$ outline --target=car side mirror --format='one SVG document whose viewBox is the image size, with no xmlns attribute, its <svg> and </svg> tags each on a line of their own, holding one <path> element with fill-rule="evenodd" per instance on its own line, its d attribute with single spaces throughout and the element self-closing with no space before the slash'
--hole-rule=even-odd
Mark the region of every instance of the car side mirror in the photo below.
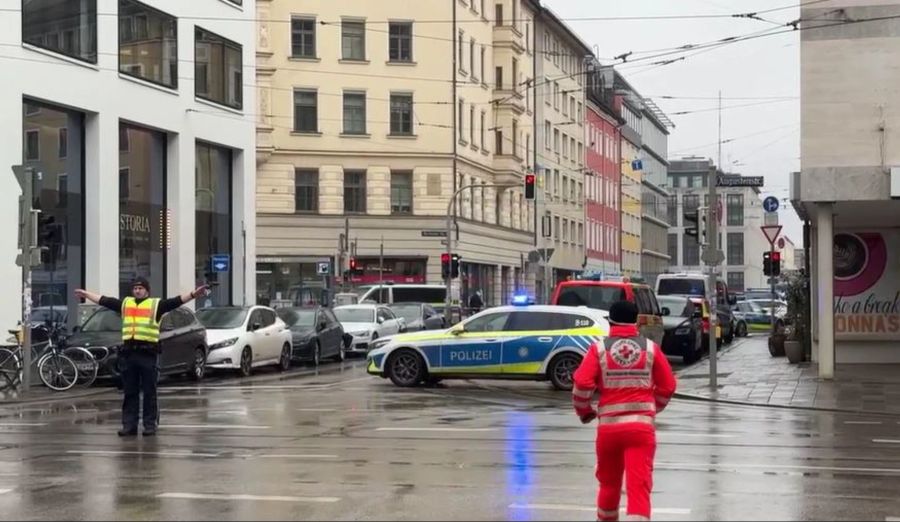
<svg viewBox="0 0 900 522">
<path fill-rule="evenodd" d="M 661 312 L 662 316 L 667 316 L 671 315 L 671 312 L 669 308 L 667 307 L 662 307 Z"/>
<path fill-rule="evenodd" d="M 327 327 L 327 322 L 323 320 L 324 321 L 320 321 L 318 325 L 318 328 L 320 331 L 326 329 Z"/>
<path fill-rule="evenodd" d="M 450 334 L 457 336 L 462 334 L 465 333 L 465 327 L 462 325 L 458 325 L 454 327 L 450 330 Z"/>
<path fill-rule="evenodd" d="M 257 322 L 255 322 L 250 325 L 250 330 L 251 332 L 259 330 L 262 327 L 261 323 Z"/>
<path fill-rule="evenodd" d="M 376 320 L 378 324 L 383 324 L 385 321 L 386 320 L 382 317 L 378 317 Z"/>
</svg>

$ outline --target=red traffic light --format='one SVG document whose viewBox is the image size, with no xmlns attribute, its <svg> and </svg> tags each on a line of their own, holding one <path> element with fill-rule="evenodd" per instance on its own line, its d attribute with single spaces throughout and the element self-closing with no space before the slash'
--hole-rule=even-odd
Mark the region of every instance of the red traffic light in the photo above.
<svg viewBox="0 0 900 522">
<path fill-rule="evenodd" d="M 351 257 L 349 260 L 349 266 L 350 270 L 357 270 L 357 259 Z"/>
<path fill-rule="evenodd" d="M 441 255 L 441 262 L 446 264 L 450 262 L 450 255 L 446 253 L 445 253 Z"/>
<path fill-rule="evenodd" d="M 525 183 L 524 191 L 526 200 L 535 200 L 535 184 L 536 178 L 534 174 L 526 174 L 524 179 Z"/>
<path fill-rule="evenodd" d="M 781 253 L 776 251 L 771 253 L 771 260 L 774 261 L 780 261 L 781 259 Z"/>
<path fill-rule="evenodd" d="M 533 185 L 535 182 L 535 175 L 533 174 L 527 174 L 525 177 L 525 183 L 528 185 Z"/>
</svg>

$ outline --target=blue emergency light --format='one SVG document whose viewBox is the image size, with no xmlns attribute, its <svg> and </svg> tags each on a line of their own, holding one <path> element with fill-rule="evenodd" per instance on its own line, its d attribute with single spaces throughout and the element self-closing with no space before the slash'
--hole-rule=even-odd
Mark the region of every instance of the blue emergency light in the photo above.
<svg viewBox="0 0 900 522">
<path fill-rule="evenodd" d="M 527 295 L 515 295 L 512 299 L 512 305 L 517 306 L 525 306 L 529 305 L 534 304 L 534 299 Z"/>
</svg>

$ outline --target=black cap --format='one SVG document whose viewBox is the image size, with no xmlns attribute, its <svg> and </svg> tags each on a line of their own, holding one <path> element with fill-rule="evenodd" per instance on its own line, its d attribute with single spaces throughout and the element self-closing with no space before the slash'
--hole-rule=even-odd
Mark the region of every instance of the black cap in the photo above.
<svg viewBox="0 0 900 522">
<path fill-rule="evenodd" d="M 636 305 L 629 301 L 618 301 L 611 306 L 609 312 L 609 321 L 614 324 L 624 325 L 637 323 L 639 311 Z"/>
<path fill-rule="evenodd" d="M 136 277 L 132 282 L 132 288 L 136 286 L 140 286 L 144 288 L 149 292 L 150 290 L 150 286 L 149 282 L 146 278 L 142 277 Z"/>
</svg>

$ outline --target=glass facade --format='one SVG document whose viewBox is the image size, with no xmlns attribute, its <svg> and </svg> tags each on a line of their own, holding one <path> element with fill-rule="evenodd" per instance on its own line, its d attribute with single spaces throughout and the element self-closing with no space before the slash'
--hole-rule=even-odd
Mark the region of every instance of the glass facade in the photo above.
<svg viewBox="0 0 900 522">
<path fill-rule="evenodd" d="M 326 283 L 321 276 L 317 274 L 317 263 L 312 261 L 304 261 L 285 259 L 259 258 L 257 265 L 257 304 L 276 307 L 299 306 L 307 306 L 321 304 L 325 302 Z"/>
<path fill-rule="evenodd" d="M 175 88 L 178 84 L 177 31 L 177 21 L 175 17 L 156 10 L 134 0 L 119 0 L 119 72 L 165 86 Z"/>
<path fill-rule="evenodd" d="M 150 282 L 152 294 L 165 296 L 167 242 L 166 183 L 166 134 L 147 129 L 120 123 L 119 211 L 119 269 L 120 295 L 130 295 L 130 282 L 137 276 L 146 277 Z"/>
<path fill-rule="evenodd" d="M 231 305 L 233 301 L 233 284 L 232 213 L 233 189 L 232 160 L 232 150 L 198 142 L 196 146 L 195 188 L 196 221 L 195 276 L 197 280 L 211 284 L 211 294 L 198 303 L 198 307 Z M 212 260 L 213 255 L 232 255 L 231 270 L 224 272 L 213 271 Z"/>
<path fill-rule="evenodd" d="M 237 109 L 242 109 L 243 103 L 243 79 L 242 46 L 196 26 L 195 31 L 195 93 L 197 97 Z"/>
<path fill-rule="evenodd" d="M 38 236 L 38 245 L 47 249 L 42 258 L 42 264 L 32 269 L 32 300 L 37 320 L 53 317 L 61 321 L 65 320 L 65 309 L 74 310 L 78 306 L 73 294 L 74 289 L 83 286 L 84 278 L 84 123 L 82 114 L 26 101 L 23 105 L 23 132 L 27 138 L 23 143 L 24 166 L 33 168 L 37 174 L 34 187 L 34 208 L 40 210 Z M 69 327 L 76 325 L 76 314 L 70 314 Z M 11 282 L 10 288 L 19 286 Z M 59 308 L 58 313 L 50 308 Z"/>
<path fill-rule="evenodd" d="M 97 63 L 97 0 L 27 0 L 22 2 L 22 36 L 23 42 L 90 63 Z"/>
</svg>

